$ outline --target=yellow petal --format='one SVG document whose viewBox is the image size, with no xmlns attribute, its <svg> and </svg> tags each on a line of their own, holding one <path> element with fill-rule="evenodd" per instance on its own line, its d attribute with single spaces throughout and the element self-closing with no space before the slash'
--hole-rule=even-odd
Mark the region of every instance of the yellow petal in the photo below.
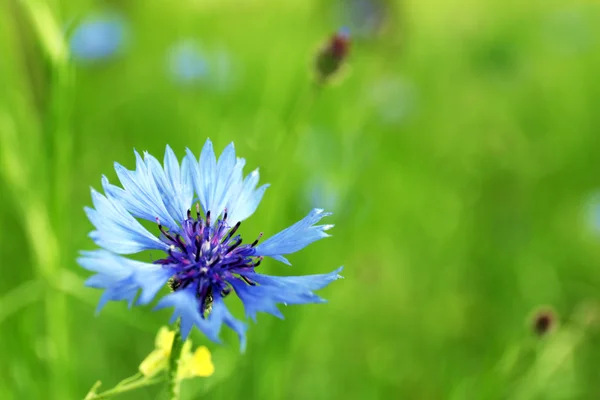
<svg viewBox="0 0 600 400">
<path fill-rule="evenodd" d="M 139 367 L 139 371 L 145 376 L 152 376 L 163 369 L 167 366 L 167 362 L 168 356 L 163 350 L 158 349 L 151 352 L 142 362 Z"/>
<path fill-rule="evenodd" d="M 178 379 L 181 380 L 198 376 L 199 377 L 206 377 L 211 376 L 214 372 L 214 366 L 211 360 L 211 355 L 208 349 L 204 346 L 200 346 L 193 354 L 187 353 L 182 354 L 180 361 L 178 372 Z"/>
<path fill-rule="evenodd" d="M 180 358 L 183 358 L 188 355 L 191 356 L 191 351 L 192 343 L 189 339 L 185 341 L 182 348 L 182 354 Z"/>
<path fill-rule="evenodd" d="M 214 372 L 214 366 L 211 359 L 211 354 L 207 347 L 203 346 L 199 346 L 196 350 L 191 360 L 191 366 L 195 376 L 206 377 L 211 376 Z"/>
<path fill-rule="evenodd" d="M 155 344 L 156 348 L 165 351 L 169 356 L 175 335 L 175 332 L 170 330 L 164 326 L 160 328 L 156 337 Z"/>
</svg>

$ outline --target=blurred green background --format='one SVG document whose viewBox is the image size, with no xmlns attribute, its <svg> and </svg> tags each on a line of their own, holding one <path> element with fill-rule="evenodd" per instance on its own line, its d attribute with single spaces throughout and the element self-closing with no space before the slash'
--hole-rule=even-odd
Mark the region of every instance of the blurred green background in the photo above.
<svg viewBox="0 0 600 400">
<path fill-rule="evenodd" d="M 242 235 L 253 238 L 262 230 L 268 236 L 302 218 L 313 205 L 332 209 L 333 235 L 290 257 L 292 268 L 269 259 L 260 270 L 276 275 L 322 273 L 344 264 L 344 278 L 320 292 L 329 304 L 284 308 L 285 321 L 264 314 L 250 327 L 247 353 L 241 355 L 234 333 L 224 331 L 225 346 L 214 345 L 195 332 L 192 341 L 210 347 L 217 372 L 211 377 L 183 383 L 184 399 L 600 399 L 600 197 L 600 111 L 600 5 L 593 1 L 416 1 L 200 0 L 133 2 L 2 0 L 0 12 L 0 399 L 81 399 L 98 378 L 106 389 L 133 373 L 153 347 L 155 333 L 171 313 L 111 302 L 97 318 L 94 310 L 101 292 L 82 286 L 88 274 L 74 262 L 79 250 L 96 248 L 87 235 L 91 228 L 82 208 L 91 204 L 89 186 L 99 189 L 101 174 L 116 182 L 113 161 L 134 168 L 133 148 L 161 157 L 168 143 L 181 158 L 187 146 L 197 155 L 208 136 L 219 152 L 233 140 L 239 155 L 247 159 L 246 172 L 260 166 L 261 180 L 272 184 L 257 212 L 242 226 Z M 87 16 L 108 11 L 119 18 L 118 50 L 109 56 L 93 61 L 67 56 L 68 43 Z M 350 27 L 354 42 L 344 70 L 331 85 L 315 90 L 311 70 L 315 53 L 342 24 Z M 205 66 L 173 78 L 173 45 L 197 41 Z M 531 314 L 544 305 L 554 309 L 560 325 L 540 339 L 532 330 Z M 160 387 L 151 387 L 120 396 L 129 399 L 163 399 Z M 243 311 L 229 299 L 238 316 Z"/>
</svg>

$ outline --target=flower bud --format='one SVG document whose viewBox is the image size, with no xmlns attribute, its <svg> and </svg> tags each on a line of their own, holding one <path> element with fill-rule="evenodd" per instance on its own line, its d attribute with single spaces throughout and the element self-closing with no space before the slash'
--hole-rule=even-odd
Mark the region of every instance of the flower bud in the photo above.
<svg viewBox="0 0 600 400">
<path fill-rule="evenodd" d="M 316 56 L 315 69 L 317 79 L 319 83 L 324 83 L 339 72 L 348 56 L 351 42 L 348 28 L 342 28 L 330 38 L 328 42 L 320 49 Z"/>
</svg>

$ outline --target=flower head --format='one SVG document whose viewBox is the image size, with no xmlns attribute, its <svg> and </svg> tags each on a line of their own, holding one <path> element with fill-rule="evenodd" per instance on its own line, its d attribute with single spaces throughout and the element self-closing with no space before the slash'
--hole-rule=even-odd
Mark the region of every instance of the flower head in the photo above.
<svg viewBox="0 0 600 400">
<path fill-rule="evenodd" d="M 109 59 L 117 54 L 124 44 L 126 32 L 124 20 L 118 15 L 110 13 L 103 13 L 86 17 L 79 25 L 75 27 L 69 42 L 71 51 L 75 60 L 83 62 L 94 62 L 105 59 Z"/>
<path fill-rule="evenodd" d="M 244 243 L 238 232 L 241 222 L 254 213 L 268 185 L 257 187 L 259 178 L 257 169 L 243 178 L 244 159 L 236 157 L 233 144 L 229 145 L 217 160 L 211 143 L 208 139 L 198 160 L 190 149 L 180 164 L 173 151 L 167 146 L 163 165 L 147 152 L 143 158 L 136 152 L 136 169 L 132 171 L 116 163 L 115 168 L 123 188 L 111 185 L 105 176 L 102 180 L 105 196 L 92 189 L 93 208 L 85 208 L 88 217 L 96 229 L 89 236 L 103 249 L 84 252 L 78 261 L 83 267 L 97 273 L 86 281 L 87 286 L 104 289 L 98 307 L 98 311 L 109 301 L 127 300 L 129 305 L 148 304 L 167 283 L 173 292 L 159 300 L 156 308 L 174 307 L 171 323 L 181 317 L 181 333 L 185 340 L 194 325 L 213 341 L 219 342 L 219 333 L 223 322 L 239 335 L 242 350 L 245 346 L 246 324 L 234 317 L 225 306 L 224 298 L 233 291 L 243 302 L 246 315 L 254 319 L 257 312 L 264 312 L 283 318 L 276 305 L 320 303 L 325 301 L 312 292 L 339 278 L 340 268 L 328 274 L 282 277 L 261 274 L 255 271 L 265 256 L 290 264 L 284 256 L 298 251 L 314 241 L 329 236 L 326 232 L 333 225 L 315 225 L 328 214 L 320 209 L 314 209 L 300 221 L 259 244 L 262 234 L 250 243 Z M 163 256 L 151 263 L 131 260 L 120 255 L 136 253 L 145 250 L 161 250 Z M 154 221 L 157 225 L 158 237 L 147 230 L 136 218 Z"/>
</svg>

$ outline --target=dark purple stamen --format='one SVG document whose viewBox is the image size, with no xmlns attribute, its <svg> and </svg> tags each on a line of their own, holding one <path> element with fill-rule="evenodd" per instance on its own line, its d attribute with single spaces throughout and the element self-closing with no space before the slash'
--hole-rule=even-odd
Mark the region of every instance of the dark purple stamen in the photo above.
<svg viewBox="0 0 600 400">
<path fill-rule="evenodd" d="M 241 221 L 238 221 L 235 225 L 229 232 L 225 237 L 222 242 L 222 243 L 226 242 L 233 236 L 240 226 L 241 225 Z"/>
<path fill-rule="evenodd" d="M 178 244 L 180 249 L 187 253 L 187 249 L 180 234 L 176 234 L 176 240 Z"/>
<path fill-rule="evenodd" d="M 226 253 L 230 253 L 239 246 L 242 242 L 242 241 L 241 237 L 237 236 L 238 237 L 234 238 L 235 243 L 233 244 L 228 248 L 227 247 Z"/>
<path fill-rule="evenodd" d="M 221 260 L 221 256 L 219 255 L 218 255 L 215 260 L 211 262 L 208 266 L 208 268 L 211 268 L 218 264 Z"/>
<path fill-rule="evenodd" d="M 252 281 L 248 278 L 242 275 L 239 276 L 249 285 L 252 286 L 256 286 L 256 283 Z"/>
<path fill-rule="evenodd" d="M 251 245 L 251 247 L 255 247 L 258 243 L 261 238 L 262 238 L 263 234 L 263 232 L 261 232 L 258 237 Z"/>
<path fill-rule="evenodd" d="M 256 257 L 254 248 L 262 236 L 262 232 L 252 244 L 242 245 L 242 237 L 236 234 L 242 222 L 237 222 L 231 227 L 227 221 L 228 215 L 227 209 L 211 226 L 211 214 L 209 210 L 202 219 L 200 212 L 200 206 L 196 204 L 196 218 L 192 217 L 191 209 L 187 211 L 187 219 L 181 223 L 181 228 L 177 233 L 163 227 L 157 217 L 157 223 L 162 236 L 162 240 L 169 246 L 166 257 L 154 262 L 174 271 L 169 285 L 173 291 L 194 287 L 199 301 L 201 314 L 203 318 L 205 313 L 210 310 L 213 302 L 213 296 L 218 295 L 224 297 L 231 292 L 230 280 L 241 278 L 249 285 L 255 286 L 257 284 L 241 274 L 246 273 L 253 273 L 255 268 L 261 263 L 263 257 Z"/>
<path fill-rule="evenodd" d="M 176 241 L 173 238 L 165 229 L 161 224 L 159 218 L 157 217 L 156 219 L 160 232 L 165 236 L 172 242 Z"/>
</svg>

